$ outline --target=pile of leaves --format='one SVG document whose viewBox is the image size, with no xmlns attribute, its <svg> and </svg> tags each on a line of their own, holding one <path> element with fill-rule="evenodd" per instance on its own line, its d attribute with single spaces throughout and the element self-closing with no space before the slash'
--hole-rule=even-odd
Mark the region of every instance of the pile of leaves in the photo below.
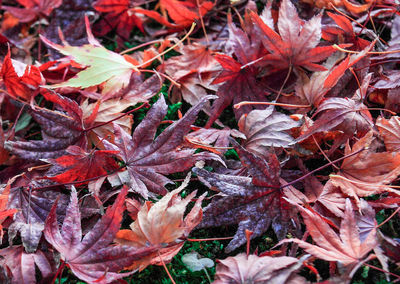
<svg viewBox="0 0 400 284">
<path fill-rule="evenodd" d="M 1 57 L 0 106 L 0 242 L 0 283 L 50 283 L 80 280 L 90 283 L 124 282 L 145 272 L 146 267 L 163 266 L 172 282 L 176 275 L 168 270 L 178 258 L 192 271 L 201 270 L 213 283 L 349 283 L 356 279 L 386 283 L 400 280 L 400 206 L 400 116 L 400 3 L 396 0 L 301 0 L 236 1 L 176 0 L 143 1 L 137 0 L 2 0 L 1 5 L 0 53 Z M 221 247 L 203 259 L 195 250 L 188 254 L 188 242 L 220 240 Z M 156 282 L 154 274 L 143 282 Z"/>
</svg>

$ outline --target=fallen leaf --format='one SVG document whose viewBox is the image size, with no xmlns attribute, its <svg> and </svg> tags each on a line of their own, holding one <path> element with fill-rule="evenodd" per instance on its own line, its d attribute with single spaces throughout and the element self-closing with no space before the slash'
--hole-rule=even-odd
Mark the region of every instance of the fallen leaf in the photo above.
<svg viewBox="0 0 400 284">
<path fill-rule="evenodd" d="M 245 233 L 246 229 L 253 232 L 252 239 L 262 235 L 271 225 L 279 240 L 283 238 L 294 223 L 296 219 L 296 214 L 283 198 L 283 193 L 279 190 L 280 184 L 279 177 L 280 165 L 275 155 L 271 153 L 266 160 L 236 145 L 235 148 L 238 152 L 242 162 L 248 169 L 251 177 L 228 175 L 212 173 L 200 168 L 194 168 L 193 170 L 208 187 L 215 188 L 222 193 L 214 196 L 210 204 L 205 208 L 203 221 L 198 228 L 215 227 L 227 225 L 239 224 L 238 228 L 233 239 L 225 249 L 227 253 L 232 251 L 246 242 L 246 237 Z"/>
<path fill-rule="evenodd" d="M 217 284 L 240 283 L 266 283 L 277 284 L 281 283 L 294 284 L 300 284 L 307 283 L 305 279 L 294 273 L 299 270 L 303 263 L 309 256 L 302 257 L 300 260 L 293 257 L 282 256 L 280 257 L 274 257 L 266 256 L 260 257 L 254 254 L 248 255 L 242 253 L 233 257 L 229 257 L 223 260 L 218 260 L 218 264 L 216 269 L 215 280 L 213 283 Z"/>
<path fill-rule="evenodd" d="M 206 268 L 210 268 L 214 266 L 214 263 L 212 259 L 206 258 L 201 257 L 197 252 L 193 251 L 191 252 L 183 255 L 181 258 L 182 261 L 189 270 L 193 272 L 198 271 L 200 271 Z"/>
<path fill-rule="evenodd" d="M 85 70 L 81 71 L 74 77 L 62 83 L 46 86 L 49 88 L 72 87 L 79 88 L 85 88 L 105 83 L 102 92 L 106 94 L 113 91 L 117 91 L 128 85 L 132 73 L 138 72 L 137 67 L 125 59 L 127 58 L 114 52 L 108 50 L 99 44 L 95 42 L 81 46 L 71 46 L 67 44 L 63 46 L 53 43 L 43 36 L 40 36 L 41 40 L 46 44 L 54 49 L 67 56 L 71 56 L 77 63 L 88 66 Z M 87 33 L 91 36 L 91 31 Z"/>
<path fill-rule="evenodd" d="M 239 130 L 247 137 L 242 146 L 248 150 L 262 156 L 268 153 L 270 147 L 282 148 L 286 148 L 294 143 L 294 139 L 288 132 L 288 130 L 299 126 L 297 122 L 293 120 L 288 116 L 279 112 L 275 111 L 275 108 L 271 106 L 263 110 L 253 110 L 249 113 L 241 117 L 238 123 Z"/>
<path fill-rule="evenodd" d="M 8 92 L 8 94 L 15 98 L 21 98 L 29 102 L 34 95 L 39 86 L 43 81 L 42 76 L 38 67 L 30 65 L 26 65 L 20 62 L 14 61 L 11 58 L 11 54 L 9 49 L 7 54 L 4 58 L 3 64 L 1 70 L 1 75 Z M 14 63 L 19 68 L 17 69 L 21 74 L 17 73 L 14 67 Z M 23 70 L 23 66 L 26 66 L 24 72 Z"/>
<path fill-rule="evenodd" d="M 185 148 L 183 144 L 185 135 L 190 131 L 191 124 L 195 121 L 197 115 L 204 105 L 211 97 L 209 96 L 204 98 L 187 112 L 184 117 L 170 125 L 154 140 L 157 128 L 167 113 L 167 106 L 162 95 L 159 100 L 154 104 L 140 124 L 136 128 L 132 136 L 121 129 L 118 125 L 114 124 L 115 144 L 104 141 L 105 147 L 110 150 L 116 150 L 120 151 L 120 155 L 126 164 L 126 167 L 130 177 L 130 188 L 144 197 L 147 198 L 155 193 L 164 195 L 167 192 L 164 186 L 172 182 L 164 175 L 184 171 L 190 168 L 198 160 L 212 159 L 221 161 L 217 155 L 205 152 L 194 154 L 194 148 Z"/>
<path fill-rule="evenodd" d="M 344 265 L 352 268 L 357 268 L 365 259 L 368 253 L 378 245 L 378 243 L 375 229 L 371 230 L 369 233 L 362 237 L 359 230 L 360 223 L 358 223 L 350 201 L 351 200 L 347 199 L 345 209 L 344 216 L 340 225 L 339 235 L 318 215 L 305 208 L 299 206 L 303 219 L 308 231 L 316 244 L 314 245 L 298 239 L 287 239 L 280 242 L 280 244 L 288 242 L 295 242 L 302 248 L 309 253 L 321 259 L 329 261 L 338 261 Z M 375 220 L 374 209 L 371 214 L 367 214 L 361 218 Z"/>
<path fill-rule="evenodd" d="M 49 162 L 61 167 L 62 173 L 52 176 L 46 176 L 45 178 L 61 183 L 69 183 L 75 181 L 86 181 L 98 177 L 102 177 L 120 168 L 114 158 L 118 151 L 94 150 L 87 152 L 83 149 L 77 146 L 71 146 L 66 149 L 68 154 L 53 160 L 48 160 Z"/>
<path fill-rule="evenodd" d="M 391 188 L 388 184 L 395 180 L 400 173 L 400 152 L 376 152 L 372 149 L 368 149 L 373 140 L 372 130 L 362 138 L 351 147 L 348 142 L 346 145 L 345 156 L 358 151 L 363 148 L 367 148 L 367 149 L 356 154 L 343 160 L 343 162 L 338 173 L 334 175 L 331 175 L 331 180 L 334 185 L 340 187 L 345 194 L 352 197 L 359 203 L 359 197 L 367 196 L 388 191 L 400 194 L 400 192 Z"/>
<path fill-rule="evenodd" d="M 150 255 L 146 258 L 135 262 L 129 269 L 138 269 L 142 270 L 150 264 L 155 264 L 162 265 L 162 262 L 170 262 L 183 246 L 185 240 L 189 234 L 201 221 L 202 215 L 201 203 L 205 195 L 198 198 L 194 206 L 184 219 L 183 218 L 187 205 L 195 195 L 196 191 L 189 194 L 186 198 L 182 199 L 179 195 L 183 188 L 183 186 L 168 193 L 160 200 L 154 204 L 147 202 L 142 206 L 138 213 L 137 218 L 130 226 L 132 230 L 120 230 L 116 236 L 116 242 L 125 245 L 131 246 L 138 249 L 149 244 L 155 246 L 167 246 Z"/>
<path fill-rule="evenodd" d="M 146 245 L 137 249 L 124 246 L 114 245 L 110 245 L 114 238 L 120 226 L 124 209 L 124 199 L 127 193 L 127 187 L 124 187 L 114 203 L 94 226 L 93 229 L 82 238 L 81 219 L 81 215 L 79 211 L 77 194 L 75 188 L 72 186 L 71 198 L 61 230 L 58 225 L 56 213 L 56 202 L 53 206 L 49 215 L 47 218 L 44 233 L 46 239 L 60 254 L 62 259 L 69 267 L 75 275 L 82 280 L 91 283 L 108 283 L 132 274 L 132 272 L 120 273 L 117 272 L 130 265 L 134 261 L 138 260 L 154 252 L 156 247 Z"/>
</svg>

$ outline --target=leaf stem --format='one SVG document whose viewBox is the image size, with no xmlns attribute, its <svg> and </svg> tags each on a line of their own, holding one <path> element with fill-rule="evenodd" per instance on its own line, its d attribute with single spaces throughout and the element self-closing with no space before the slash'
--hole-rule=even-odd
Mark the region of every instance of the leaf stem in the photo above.
<svg viewBox="0 0 400 284">
<path fill-rule="evenodd" d="M 358 54 L 362 52 L 363 51 L 355 51 L 349 50 L 342 48 L 335 44 L 331 46 L 333 47 L 333 48 L 346 53 L 354 54 Z M 391 54 L 400 53 L 400 50 L 391 50 L 389 51 L 385 51 L 379 52 L 380 51 L 373 52 L 375 51 L 366 52 L 366 54 Z"/>
<path fill-rule="evenodd" d="M 188 238 L 185 240 L 192 242 L 210 241 L 219 240 L 229 240 L 234 238 L 232 237 L 223 237 L 219 238 L 213 238 L 197 239 L 192 239 Z"/>
<path fill-rule="evenodd" d="M 180 40 L 175 44 L 166 50 L 154 57 L 136 66 L 136 68 L 139 68 L 146 65 L 146 64 L 150 63 L 159 58 L 167 53 L 172 50 L 181 43 L 186 40 L 193 31 L 196 25 L 196 23 L 193 23 L 190 29 L 186 35 Z"/>
<path fill-rule="evenodd" d="M 148 106 L 148 103 L 144 103 L 138 107 L 120 115 L 117 117 L 109 121 L 104 122 L 94 126 L 90 127 L 86 129 L 84 129 L 84 132 L 87 132 L 96 128 L 103 126 L 119 119 L 136 111 L 146 106 Z"/>
<path fill-rule="evenodd" d="M 398 207 L 391 215 L 375 228 L 379 228 L 389 221 L 390 219 L 396 215 L 396 213 L 400 211 L 400 207 Z"/>
<path fill-rule="evenodd" d="M 385 273 L 387 273 L 399 279 L 400 279 L 400 276 L 389 271 L 387 271 L 385 270 L 370 264 L 366 263 L 364 263 L 364 265 L 379 271 Z"/>
<path fill-rule="evenodd" d="M 165 264 L 165 263 L 162 258 L 158 250 L 157 252 L 162 264 L 170 279 L 173 284 L 177 284 L 176 283 L 173 278 Z"/>
<path fill-rule="evenodd" d="M 308 108 L 312 106 L 310 105 L 298 105 L 281 103 L 271 102 L 265 102 L 247 101 L 242 101 L 242 102 L 235 104 L 234 107 L 235 109 L 239 109 L 241 107 L 245 105 L 270 105 L 286 107 L 303 108 Z"/>
<path fill-rule="evenodd" d="M 128 49 L 123 51 L 119 53 L 121 55 L 131 52 L 137 49 L 139 49 L 145 46 L 152 45 L 150 44 L 158 43 L 164 41 L 163 39 L 157 39 L 159 40 L 155 40 L 144 43 Z"/>
<path fill-rule="evenodd" d="M 281 186 L 280 189 L 282 189 L 286 187 L 294 184 L 306 178 L 312 174 L 325 168 L 333 164 L 341 161 L 345 159 L 353 156 L 367 149 L 368 149 L 368 147 L 364 147 L 348 155 L 346 155 L 340 158 L 330 162 L 318 168 L 311 171 L 305 175 L 297 179 L 286 184 Z"/>
<path fill-rule="evenodd" d="M 286 76 L 283 83 L 282 84 L 280 88 L 276 98 L 275 100 L 276 102 L 279 98 L 289 78 L 293 68 L 293 65 L 290 63 L 287 75 Z"/>
<path fill-rule="evenodd" d="M 66 263 L 62 260 L 61 259 L 61 263 L 57 270 L 57 271 L 51 283 L 54 284 L 57 279 L 57 278 L 60 274 L 60 278 L 62 276 L 62 272 L 64 268 L 65 264 Z M 58 282 L 61 283 L 61 281 Z"/>
</svg>

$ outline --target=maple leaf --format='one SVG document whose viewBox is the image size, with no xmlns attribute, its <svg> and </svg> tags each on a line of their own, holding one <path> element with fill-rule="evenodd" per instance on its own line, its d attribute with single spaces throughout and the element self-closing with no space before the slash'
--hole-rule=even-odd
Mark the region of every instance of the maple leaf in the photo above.
<svg viewBox="0 0 400 284">
<path fill-rule="evenodd" d="M 191 252 L 186 254 L 181 257 L 181 259 L 184 264 L 191 272 L 200 271 L 207 268 L 207 267 L 210 268 L 214 266 L 214 261 L 208 258 L 202 258 L 197 252 L 193 251 Z"/>
<path fill-rule="evenodd" d="M 223 260 L 218 260 L 218 264 L 216 269 L 215 280 L 213 283 L 217 284 L 238 283 L 280 283 L 295 284 L 306 283 L 305 279 L 295 274 L 295 271 L 299 269 L 303 264 L 303 263 L 309 256 L 305 256 L 300 259 L 285 256 L 277 257 L 264 256 L 260 257 L 253 254 L 247 255 L 242 253 L 233 257 L 229 257 Z"/>
<path fill-rule="evenodd" d="M 258 70 L 252 67 L 243 69 L 241 64 L 229 56 L 222 54 L 218 54 L 213 57 L 221 64 L 221 66 L 225 69 L 214 79 L 213 84 L 225 82 L 219 87 L 217 93 L 218 99 L 213 104 L 210 117 L 206 127 L 210 127 L 215 120 L 217 119 L 224 109 L 232 103 L 235 104 L 245 100 L 252 101 L 265 101 L 267 93 L 264 89 L 261 82 L 257 80 L 256 75 L 258 74 Z M 247 107 L 243 107 L 239 109 L 235 109 L 235 117 L 239 118 L 243 114 L 252 108 Z M 235 90 L 235 95 L 232 97 L 232 90 Z"/>
<path fill-rule="evenodd" d="M 106 122 L 112 121 L 122 114 L 122 110 L 123 111 L 133 104 L 127 100 L 113 99 L 103 101 L 99 101 L 95 103 L 89 103 L 89 100 L 85 100 L 81 105 L 83 117 L 85 121 L 86 127 L 93 127 L 97 125 L 104 124 L 104 125 L 97 127 L 93 128 L 88 134 L 93 144 L 97 145 L 101 143 L 100 139 L 106 136 L 109 141 L 114 141 L 113 126 L 112 124 Z M 130 133 L 132 125 L 133 120 L 131 115 L 126 115 L 118 119 L 113 122 L 121 126 L 126 132 Z M 94 111 L 96 114 L 94 118 Z"/>
<path fill-rule="evenodd" d="M 192 230 L 200 223 L 202 216 L 201 202 L 205 196 L 204 194 L 198 199 L 189 213 L 183 218 L 187 205 L 195 195 L 196 190 L 183 199 L 178 195 L 186 185 L 184 181 L 182 186 L 168 193 L 161 199 L 154 204 L 147 202 L 139 210 L 136 221 L 130 225 L 131 230 L 120 230 L 116 236 L 116 242 L 125 245 L 131 246 L 135 248 L 141 248 L 147 244 L 165 247 L 143 259 L 138 261 L 133 264 L 128 269 L 143 269 L 150 264 L 155 264 L 162 265 L 162 262 L 169 262 L 179 251 L 184 246 L 184 241 Z"/>
<path fill-rule="evenodd" d="M 8 228 L 8 239 L 11 246 L 18 232 L 19 234 L 26 252 L 31 253 L 36 251 L 42 235 L 45 221 L 50 211 L 52 203 L 57 199 L 58 201 L 57 211 L 59 215 L 59 221 L 61 221 L 65 215 L 65 211 L 68 201 L 68 197 L 64 194 L 58 192 L 47 190 L 32 190 L 32 188 L 39 187 L 43 184 L 39 184 L 35 181 L 27 182 L 20 178 L 15 182 L 15 186 L 10 191 L 10 198 L 8 206 L 14 210 L 19 210 L 14 216 L 14 220 Z M 34 177 L 33 175 L 24 176 L 30 179 Z"/>
<path fill-rule="evenodd" d="M 389 187 L 388 184 L 395 180 L 400 173 L 400 152 L 376 152 L 372 149 L 367 149 L 359 153 L 345 159 L 344 159 L 339 171 L 336 175 L 330 175 L 333 184 L 341 188 L 341 189 L 345 194 L 354 198 L 359 204 L 359 197 L 367 196 L 381 192 L 390 191 L 400 194 L 400 192 Z M 371 130 L 365 136 L 355 143 L 352 148 L 347 142 L 345 150 L 345 155 L 348 155 L 362 149 L 370 146 L 373 140 L 373 134 Z"/>
<path fill-rule="evenodd" d="M 62 0 L 17 0 L 17 2 L 26 8 L 20 8 L 9 6 L 1 6 L 1 8 L 8 11 L 21 22 L 25 23 L 29 22 L 42 15 L 49 16 L 53 10 L 58 7 L 62 4 Z"/>
<path fill-rule="evenodd" d="M 235 129 L 230 129 L 226 127 L 223 129 L 213 129 L 201 128 L 193 132 L 192 132 L 185 136 L 185 140 L 190 143 L 194 147 L 202 149 L 206 149 L 210 151 L 218 154 L 223 153 L 227 150 L 230 142 L 229 137 L 236 137 L 244 139 L 247 138 L 243 134 Z M 214 147 L 210 145 L 214 143 Z"/>
<path fill-rule="evenodd" d="M 173 57 L 169 59 L 164 63 L 165 67 L 165 72 L 171 76 L 176 80 L 179 81 L 180 79 L 193 73 L 200 73 L 209 71 L 215 68 L 217 62 L 215 60 L 213 56 L 213 52 L 208 46 L 195 42 L 190 45 L 186 45 L 176 50 L 182 55 Z"/>
<path fill-rule="evenodd" d="M 202 17 L 209 11 L 214 7 L 214 3 L 210 1 L 199 0 L 201 1 L 191 0 L 182 1 L 174 0 L 160 0 L 159 2 L 162 9 L 165 9 L 168 13 L 169 17 L 177 24 L 184 27 L 188 27 L 194 22 Z"/>
<path fill-rule="evenodd" d="M 343 7 L 347 9 L 350 12 L 355 15 L 362 13 L 368 10 L 374 2 L 378 2 L 375 0 L 368 0 L 364 1 L 367 3 L 361 5 L 355 4 L 348 0 L 302 0 L 302 2 L 308 3 L 312 5 L 314 5 L 319 8 L 324 8 L 331 9 L 332 5 L 339 8 L 339 7 Z"/>
<path fill-rule="evenodd" d="M 4 267 L 7 267 L 11 272 L 10 282 L 6 283 L 36 283 L 36 271 L 35 266 L 37 266 L 42 275 L 42 282 L 51 282 L 51 277 L 53 276 L 56 269 L 52 254 L 39 250 L 34 253 L 25 253 L 23 246 L 15 246 L 6 248 L 0 250 L 0 255 L 4 258 L 0 260 L 0 264 Z"/>
<path fill-rule="evenodd" d="M 48 179 L 61 183 L 69 183 L 73 181 L 82 181 L 107 175 L 109 171 L 116 171 L 119 167 L 114 158 L 118 151 L 93 150 L 89 152 L 87 152 L 79 146 L 71 146 L 66 149 L 66 152 L 70 155 L 65 155 L 53 160 L 49 160 L 49 162 L 62 167 L 64 171 L 61 173 L 54 176 L 46 177 Z"/>
<path fill-rule="evenodd" d="M 282 199 L 282 193 L 279 188 L 280 184 L 279 178 L 280 166 L 279 162 L 274 154 L 270 154 L 267 161 L 242 148 L 236 143 L 235 148 L 238 152 L 242 162 L 246 165 L 252 178 L 246 177 L 211 173 L 203 169 L 195 168 L 193 170 L 201 179 L 205 181 L 208 187 L 215 187 L 222 193 L 214 196 L 211 203 L 205 208 L 203 221 L 197 228 L 214 227 L 239 223 L 237 231 L 233 239 L 225 249 L 226 252 L 230 252 L 246 242 L 245 231 L 247 229 L 253 232 L 252 238 L 258 237 L 266 231 L 271 225 L 280 240 L 284 237 L 292 223 L 291 219 L 296 220 L 296 216 L 291 210 L 287 208 L 287 202 Z"/>
<path fill-rule="evenodd" d="M 279 34 L 270 27 L 255 13 L 251 12 L 252 19 L 260 30 L 260 36 L 264 46 L 270 53 L 264 56 L 264 61 L 275 70 L 286 69 L 290 67 L 303 67 L 311 71 L 322 71 L 326 69 L 317 63 L 325 59 L 337 50 L 330 46 L 316 47 L 320 43 L 321 33 L 321 20 L 322 14 L 315 16 L 310 20 L 304 23 L 299 17 L 295 7 L 290 0 L 282 0 L 279 12 L 278 26 Z"/>
<path fill-rule="evenodd" d="M 13 216 L 19 210 L 13 208 L 9 209 L 8 208 L 10 190 L 11 184 L 14 180 L 15 178 L 9 180 L 2 191 L 0 195 L 0 244 L 1 244 L 3 236 L 3 228 L 1 224 L 9 217 Z"/>
<path fill-rule="evenodd" d="M 328 58 L 324 65 L 329 70 L 325 71 L 314 72 L 310 78 L 303 72 L 299 72 L 300 76 L 299 76 L 295 86 L 296 96 L 300 97 L 301 103 L 305 103 L 316 106 L 318 107 L 323 100 L 325 95 L 333 88 L 336 86 L 339 81 L 345 74 L 346 70 L 358 63 L 362 59 L 363 59 L 374 46 L 376 41 L 373 41 L 359 53 L 348 56 L 337 65 L 337 56 L 332 56 Z"/>
<path fill-rule="evenodd" d="M 307 252 L 321 259 L 329 261 L 338 261 L 350 269 L 349 274 L 351 275 L 365 259 L 369 251 L 375 248 L 378 244 L 375 227 L 364 235 L 360 231 L 360 227 L 364 222 L 372 222 L 376 225 L 374 210 L 365 210 L 363 215 L 357 220 L 349 198 L 346 201 L 344 216 L 340 225 L 339 235 L 318 215 L 305 208 L 299 207 L 308 231 L 316 244 L 316 246 L 299 239 L 287 239 L 280 242 L 279 244 L 287 242 L 295 242 Z"/>
<path fill-rule="evenodd" d="M 133 13 L 129 11 L 132 2 L 133 4 L 139 5 L 141 1 L 117 0 L 98 0 L 93 3 L 94 9 L 99 12 L 106 13 L 106 15 L 98 24 L 97 34 L 101 36 L 106 34 L 112 30 L 115 29 L 118 35 L 122 37 L 124 40 L 128 40 L 132 29 L 136 26 L 144 33 L 143 23 L 141 19 Z"/>
<path fill-rule="evenodd" d="M 165 73 L 172 77 L 175 81 L 179 83 L 179 86 L 174 86 L 172 98 L 175 102 L 182 98 L 192 105 L 196 104 L 200 99 L 208 94 L 212 90 L 216 91 L 216 87 L 210 84 L 219 70 L 217 62 L 213 56 L 213 52 L 209 46 L 194 42 L 191 44 L 180 47 L 177 51 L 181 53 L 181 55 L 170 58 L 163 64 Z M 207 106 L 206 113 L 210 106 Z"/>
<path fill-rule="evenodd" d="M 352 49 L 357 50 L 361 50 L 366 48 L 370 43 L 370 42 L 358 36 L 354 31 L 352 24 L 350 20 L 344 16 L 328 12 L 327 11 L 327 15 L 332 18 L 339 28 L 334 26 L 334 27 L 330 26 L 326 27 L 322 30 L 322 38 L 329 41 L 334 42 L 338 38 L 343 42 L 348 43 L 353 43 Z"/>
<path fill-rule="evenodd" d="M 312 126 L 303 134 L 297 138 L 297 141 L 301 141 L 309 137 L 315 133 L 324 131 L 335 130 L 342 130 L 346 135 L 343 137 L 351 137 L 356 133 L 360 136 L 369 131 L 373 124 L 372 117 L 366 106 L 362 102 L 347 98 L 332 97 L 325 100 L 320 104 L 317 110 L 314 114 L 314 116 L 319 115 L 319 116 Z"/>
<path fill-rule="evenodd" d="M 42 82 L 43 80 L 42 76 L 38 67 L 30 65 L 26 65 L 24 72 L 23 69 L 23 63 L 11 60 L 11 53 L 9 48 L 7 55 L 4 58 L 3 64 L 1 70 L 1 76 L 9 94 L 14 97 L 19 97 L 24 99 L 29 102 L 34 94 L 34 92 Z M 24 74 L 18 74 L 15 69 L 14 65 L 19 68 L 18 72 Z"/>
<path fill-rule="evenodd" d="M 383 117 L 379 117 L 376 122 L 376 125 L 384 141 L 385 145 L 387 151 L 392 152 L 399 152 L 400 150 L 400 121 L 398 116 L 393 116 L 388 120 Z"/>
<path fill-rule="evenodd" d="M 53 206 L 46 222 L 44 233 L 47 241 L 60 253 L 62 258 L 76 276 L 84 281 L 91 283 L 108 283 L 129 275 L 133 272 L 123 273 L 116 273 L 128 266 L 134 261 L 138 260 L 154 252 L 155 246 L 145 246 L 139 249 L 132 248 L 125 246 L 116 246 L 110 245 L 114 238 L 120 226 L 124 209 L 123 203 L 128 190 L 127 186 L 123 188 L 112 206 L 108 208 L 106 212 L 98 222 L 94 225 L 93 229 L 82 238 L 81 217 L 78 206 L 78 200 L 76 190 L 72 186 L 71 198 L 62 227 L 60 231 L 57 220 L 56 211 L 56 202 Z"/>
<path fill-rule="evenodd" d="M 380 244 L 382 248 L 385 252 L 387 256 L 391 259 L 398 265 L 400 264 L 400 243 L 399 239 L 393 239 L 380 233 L 378 236 L 380 241 Z"/>
<path fill-rule="evenodd" d="M 168 127 L 154 140 L 157 128 L 167 113 L 167 106 L 163 97 L 160 95 L 160 99 L 154 104 L 140 124 L 135 129 L 132 136 L 121 129 L 118 125 L 114 124 L 115 141 L 115 145 L 104 140 L 105 147 L 110 150 L 119 150 L 121 158 L 124 160 L 129 176 L 129 182 L 131 189 L 147 198 L 150 193 L 164 194 L 167 192 L 164 185 L 172 182 L 165 175 L 184 171 L 190 168 L 198 160 L 212 159 L 223 162 L 218 156 L 212 153 L 205 152 L 194 154 L 195 149 L 183 148 L 184 137 L 190 130 L 191 125 L 195 120 L 199 112 L 207 101 L 214 97 L 210 96 L 205 97 L 196 105 L 186 112 L 185 116 Z"/>
<path fill-rule="evenodd" d="M 206 127 L 210 127 L 215 120 L 219 117 L 223 110 L 232 103 L 236 104 L 242 101 L 265 101 L 268 94 L 265 90 L 264 84 L 259 75 L 262 71 L 256 66 L 251 64 L 247 66 L 246 64 L 250 63 L 262 56 L 263 49 L 259 38 L 254 30 L 254 25 L 249 15 L 245 14 L 245 28 L 250 31 L 246 32 L 241 30 L 234 25 L 230 16 L 228 16 L 228 21 L 229 39 L 226 45 L 227 52 L 231 55 L 219 54 L 214 55 L 215 60 L 221 65 L 223 69 L 214 80 L 211 84 L 218 84 L 223 83 L 218 89 L 216 94 L 218 98 L 213 104 L 209 120 Z M 234 109 L 235 116 L 238 120 L 243 114 L 247 113 L 254 108 L 261 108 L 258 106 L 244 106 L 238 109 Z M 235 56 L 237 60 L 231 57 Z"/>
<path fill-rule="evenodd" d="M 285 131 L 298 126 L 298 123 L 293 120 L 288 116 L 281 113 L 277 112 L 273 106 L 271 106 L 264 110 L 253 110 L 249 113 L 241 117 L 238 123 L 239 129 L 242 133 L 246 135 L 246 139 L 243 146 L 244 148 L 261 156 L 268 152 L 268 147 L 287 147 L 294 142 L 294 138 Z"/>
<path fill-rule="evenodd" d="M 77 63 L 88 66 L 85 70 L 81 71 L 74 77 L 64 82 L 46 87 L 50 88 L 70 87 L 81 88 L 85 88 L 105 83 L 103 87 L 103 93 L 106 94 L 112 91 L 117 91 L 128 85 L 130 79 L 132 74 L 133 73 L 138 71 L 137 67 L 129 61 L 125 60 L 128 58 L 108 50 L 102 46 L 93 37 L 93 36 L 88 25 L 87 31 L 90 43 L 82 46 L 71 46 L 67 44 L 63 46 L 53 43 L 40 34 L 41 40 L 49 46 L 55 49 L 64 55 L 71 56 Z"/>
<path fill-rule="evenodd" d="M 86 143 L 82 118 L 82 111 L 77 103 L 70 99 L 51 92 L 46 92 L 42 94 L 46 99 L 53 102 L 66 112 L 49 110 L 44 108 L 37 107 L 27 110 L 32 116 L 41 126 L 43 140 L 25 141 L 5 141 L 5 148 L 12 153 L 20 156 L 24 159 L 31 160 L 36 160 L 50 158 L 55 158 L 65 154 L 66 148 L 71 145 L 77 144 L 83 147 Z"/>
</svg>

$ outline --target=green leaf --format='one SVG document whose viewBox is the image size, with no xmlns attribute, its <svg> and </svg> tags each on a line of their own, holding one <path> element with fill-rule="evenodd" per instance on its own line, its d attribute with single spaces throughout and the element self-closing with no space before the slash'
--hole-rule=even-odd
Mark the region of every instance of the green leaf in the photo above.
<svg viewBox="0 0 400 284">
<path fill-rule="evenodd" d="M 27 113 L 23 113 L 25 114 L 22 114 L 17 123 L 15 128 L 15 132 L 17 132 L 23 129 L 28 126 L 31 121 L 32 117 L 32 116 Z"/>
</svg>

